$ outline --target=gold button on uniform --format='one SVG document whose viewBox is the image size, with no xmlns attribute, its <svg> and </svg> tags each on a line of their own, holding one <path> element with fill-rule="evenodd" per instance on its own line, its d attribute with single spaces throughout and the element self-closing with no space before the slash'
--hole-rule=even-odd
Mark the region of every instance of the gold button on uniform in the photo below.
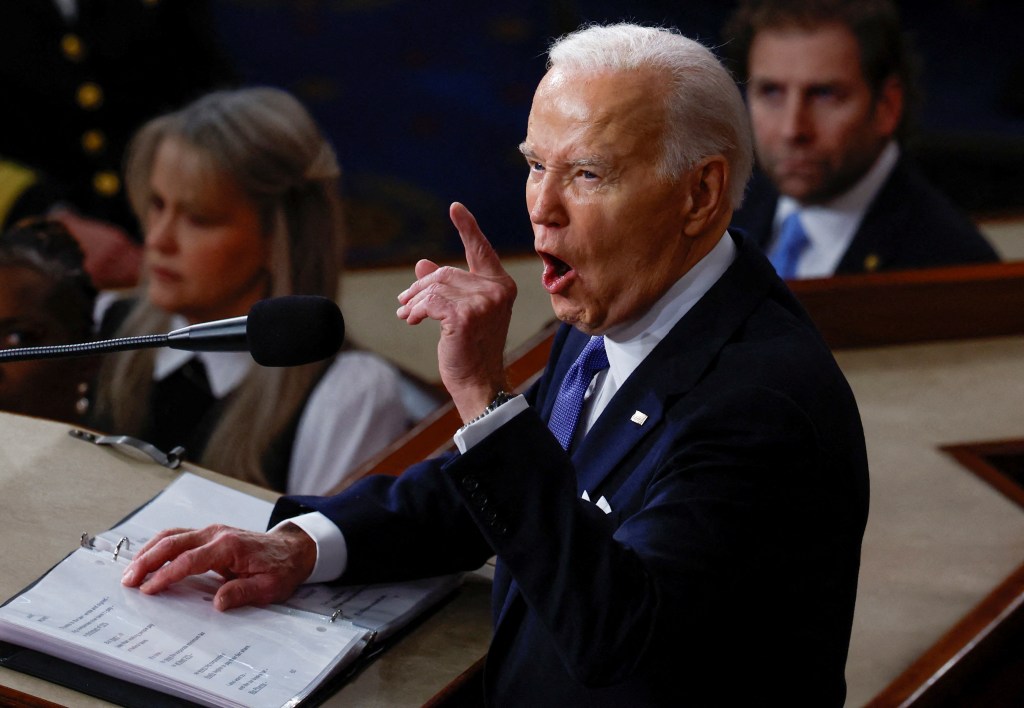
<svg viewBox="0 0 1024 708">
<path fill-rule="evenodd" d="M 117 174 L 112 171 L 100 171 L 95 174 L 93 178 L 93 187 L 96 192 L 102 196 L 107 197 L 115 195 L 120 190 L 120 180 Z"/>
<path fill-rule="evenodd" d="M 100 86 L 92 82 L 87 82 L 80 85 L 77 91 L 76 98 L 79 105 L 88 110 L 99 108 L 103 101 L 103 92 Z"/>
<path fill-rule="evenodd" d="M 81 142 L 82 148 L 86 153 L 93 154 L 100 152 L 105 146 L 105 136 L 103 132 L 99 130 L 88 130 L 82 135 Z"/>
<path fill-rule="evenodd" d="M 64 55 L 67 59 L 74 61 L 79 61 L 84 55 L 84 46 L 80 38 L 74 34 L 65 34 L 61 40 L 61 48 Z"/>
<path fill-rule="evenodd" d="M 867 256 L 864 261 L 864 267 L 866 272 L 876 272 L 880 265 L 880 257 L 876 254 L 872 253 Z"/>
</svg>

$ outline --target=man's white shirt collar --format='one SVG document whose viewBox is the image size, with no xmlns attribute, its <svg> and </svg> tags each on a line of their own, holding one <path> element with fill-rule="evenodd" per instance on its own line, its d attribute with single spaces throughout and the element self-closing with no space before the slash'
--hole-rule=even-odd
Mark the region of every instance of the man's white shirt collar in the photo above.
<svg viewBox="0 0 1024 708">
<path fill-rule="evenodd" d="M 211 391 L 216 398 L 222 398 L 235 389 L 248 373 L 254 362 L 248 352 L 193 352 L 165 347 L 160 347 L 156 353 L 153 374 L 153 381 L 162 381 L 194 357 L 198 358 L 204 365 Z M 173 315 L 170 325 L 172 331 L 189 325 L 186 319 L 178 315 Z"/>
<path fill-rule="evenodd" d="M 802 206 L 792 198 L 784 195 L 779 198 L 772 230 L 777 233 L 782 221 L 799 208 L 801 215 L 800 220 L 811 244 L 801 257 L 797 269 L 797 276 L 801 278 L 824 277 L 832 275 L 851 243 L 868 208 L 895 167 L 900 155 L 899 146 L 892 140 L 883 150 L 869 171 L 848 191 L 825 204 L 819 205 Z"/>
</svg>

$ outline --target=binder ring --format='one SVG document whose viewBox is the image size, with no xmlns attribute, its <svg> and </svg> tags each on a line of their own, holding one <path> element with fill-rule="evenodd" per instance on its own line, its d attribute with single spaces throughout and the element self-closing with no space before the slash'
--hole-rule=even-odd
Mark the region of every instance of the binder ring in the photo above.
<svg viewBox="0 0 1024 708">
<path fill-rule="evenodd" d="M 115 562 L 122 550 L 127 551 L 130 549 L 130 539 L 126 536 L 122 536 L 115 545 L 105 539 L 90 535 L 87 533 L 82 533 L 80 537 L 80 545 L 84 548 L 99 550 L 107 550 L 112 549 L 112 558 Z M 102 543 L 99 546 L 97 540 Z"/>
</svg>

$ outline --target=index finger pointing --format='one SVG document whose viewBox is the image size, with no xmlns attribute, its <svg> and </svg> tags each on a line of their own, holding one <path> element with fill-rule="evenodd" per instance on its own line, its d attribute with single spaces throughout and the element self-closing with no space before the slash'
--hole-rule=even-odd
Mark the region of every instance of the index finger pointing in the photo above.
<svg viewBox="0 0 1024 708">
<path fill-rule="evenodd" d="M 485 275 L 507 275 L 497 254 L 479 227 L 475 218 L 469 210 L 462 204 L 455 201 L 450 207 L 450 218 L 457 229 L 464 246 L 467 264 L 470 272 Z"/>
</svg>

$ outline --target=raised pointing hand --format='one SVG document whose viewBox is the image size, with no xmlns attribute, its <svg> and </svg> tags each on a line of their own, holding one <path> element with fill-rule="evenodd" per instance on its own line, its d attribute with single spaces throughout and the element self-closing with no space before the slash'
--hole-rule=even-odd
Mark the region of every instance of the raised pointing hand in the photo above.
<svg viewBox="0 0 1024 708">
<path fill-rule="evenodd" d="M 415 267 L 416 281 L 397 297 L 401 305 L 396 314 L 411 325 L 430 319 L 440 322 L 438 357 L 439 373 L 464 421 L 468 421 L 483 411 L 499 390 L 505 388 L 504 350 L 516 289 L 515 282 L 504 269 L 495 251 L 480 229 L 473 215 L 457 201 L 450 206 L 450 217 L 463 242 L 468 270 L 447 266 L 441 266 L 430 260 L 420 260 Z"/>
</svg>

